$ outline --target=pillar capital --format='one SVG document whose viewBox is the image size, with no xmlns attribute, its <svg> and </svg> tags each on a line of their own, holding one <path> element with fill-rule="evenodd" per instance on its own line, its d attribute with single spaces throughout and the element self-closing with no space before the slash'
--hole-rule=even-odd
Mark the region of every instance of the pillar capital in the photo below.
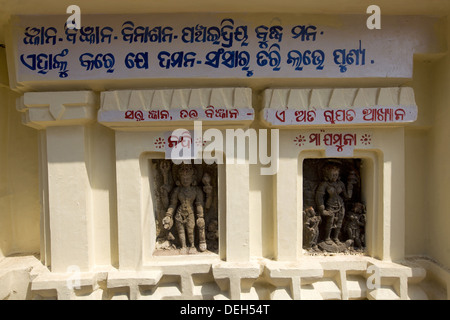
<svg viewBox="0 0 450 320">
<path fill-rule="evenodd" d="M 67 91 L 63 92 L 27 92 L 18 100 L 16 106 L 17 110 L 23 113 L 22 118 L 23 124 L 39 130 L 52 126 L 83 125 L 96 120 L 96 94 L 91 91 Z"/>
</svg>

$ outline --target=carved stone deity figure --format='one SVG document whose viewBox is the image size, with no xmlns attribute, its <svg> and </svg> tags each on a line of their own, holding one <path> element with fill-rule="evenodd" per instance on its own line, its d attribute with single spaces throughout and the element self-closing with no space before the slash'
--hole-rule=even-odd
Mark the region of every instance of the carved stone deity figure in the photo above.
<svg viewBox="0 0 450 320">
<path fill-rule="evenodd" d="M 319 225 L 321 221 L 321 216 L 317 215 L 313 207 L 308 207 L 303 211 L 304 217 L 304 242 L 306 247 L 314 251 L 318 251 L 319 250 L 317 246 L 319 234 Z"/>
<path fill-rule="evenodd" d="M 217 165 L 204 163 L 198 164 L 174 164 L 171 160 L 159 159 L 152 159 L 152 177 L 150 189 L 154 206 L 156 239 L 154 254 L 159 256 L 164 255 L 170 255 L 202 253 L 218 253 L 218 172 Z"/>
<path fill-rule="evenodd" d="M 160 197 L 159 198 L 162 203 L 162 208 L 168 208 L 170 204 L 169 201 L 169 195 L 173 185 L 169 178 L 169 174 L 171 166 L 170 161 L 160 161 L 159 164 L 159 168 L 163 178 L 162 184 L 159 189 L 160 193 Z M 175 238 L 170 230 L 170 229 L 161 228 L 158 231 L 160 239 L 167 240 L 170 242 L 174 240 Z M 160 215 L 165 213 L 166 212 L 161 212 Z"/>
<path fill-rule="evenodd" d="M 365 206 L 361 203 L 357 202 L 358 203 L 354 203 L 352 209 L 348 213 L 346 218 L 345 229 L 349 240 L 353 242 L 354 247 L 359 249 L 363 248 L 365 244 L 364 234 L 364 230 L 366 219 L 366 210 Z"/>
<path fill-rule="evenodd" d="M 365 236 L 366 210 L 362 198 L 360 169 L 363 163 L 361 159 L 346 158 L 326 158 L 324 159 L 305 159 L 303 165 L 303 248 L 313 254 L 321 252 L 326 253 L 342 253 L 363 252 L 365 248 Z"/>
<path fill-rule="evenodd" d="M 199 241 L 199 247 L 200 251 L 206 251 L 207 247 L 205 233 L 204 204 L 204 198 L 203 193 L 200 187 L 196 186 L 194 175 L 194 169 L 191 165 L 181 164 L 178 173 L 178 178 L 177 185 L 172 193 L 169 206 L 165 216 L 162 221 L 164 229 L 171 230 L 175 219 L 175 225 L 181 245 L 181 254 L 193 253 L 197 252 L 194 241 L 195 237 L 195 225 L 198 229 Z M 203 188 L 207 189 L 207 185 Z M 207 180 L 207 177 L 203 179 Z M 189 249 L 187 245 L 189 243 Z"/>
<path fill-rule="evenodd" d="M 354 172 L 350 172 L 347 182 L 347 187 L 340 179 L 340 168 L 332 163 L 325 165 L 323 173 L 324 178 L 317 188 L 315 195 L 316 205 L 319 213 L 322 218 L 322 222 L 324 225 L 324 229 L 323 240 L 326 245 L 333 245 L 342 246 L 342 244 L 339 240 L 339 236 L 345 214 L 345 206 L 344 199 L 347 200 L 351 199 L 353 190 L 353 186 L 357 181 L 356 176 Z"/>
<path fill-rule="evenodd" d="M 207 248 L 209 249 L 216 250 L 214 251 L 218 250 L 218 237 L 219 239 L 218 230 L 218 224 L 217 220 L 212 220 L 208 226 L 207 228 L 207 232 L 206 236 L 209 241 L 210 239 L 210 243 L 212 243 L 211 248 Z"/>
</svg>

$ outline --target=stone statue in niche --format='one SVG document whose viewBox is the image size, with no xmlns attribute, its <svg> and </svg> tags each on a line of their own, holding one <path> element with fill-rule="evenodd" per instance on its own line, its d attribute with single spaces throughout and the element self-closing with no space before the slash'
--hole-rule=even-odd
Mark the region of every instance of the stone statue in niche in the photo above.
<svg viewBox="0 0 450 320">
<path fill-rule="evenodd" d="M 345 213 L 345 208 L 344 199 L 348 201 L 352 198 L 353 186 L 356 183 L 354 173 L 348 180 L 347 187 L 340 179 L 340 168 L 333 164 L 327 164 L 323 170 L 323 180 L 319 185 L 316 191 L 316 205 L 323 222 L 324 227 L 323 242 L 321 246 L 328 250 L 330 246 L 340 248 L 342 244 L 339 239 L 339 237 Z"/>
<path fill-rule="evenodd" d="M 154 184 L 157 207 L 155 211 L 157 215 L 157 241 L 155 254 L 165 255 L 178 254 L 192 254 L 206 252 L 217 252 L 218 246 L 218 237 L 207 236 L 210 230 L 217 229 L 217 165 L 195 164 L 185 164 L 175 165 L 169 160 L 154 160 L 155 179 Z"/>
<path fill-rule="evenodd" d="M 366 219 L 366 209 L 362 203 L 358 203 L 358 202 L 353 204 L 352 210 L 348 212 L 345 226 L 345 230 L 347 234 L 347 238 L 352 241 L 355 248 L 361 249 L 365 247 L 365 233 L 364 231 Z"/>
<path fill-rule="evenodd" d="M 304 202 L 304 248 L 311 252 L 330 252 L 335 253 L 353 251 L 363 251 L 365 244 L 364 238 L 365 232 L 365 208 L 361 201 L 360 175 L 359 171 L 361 160 L 357 159 L 305 159 L 304 164 L 303 198 Z"/>
<path fill-rule="evenodd" d="M 208 224 L 207 233 L 207 241 L 208 239 L 210 243 L 209 248 L 211 251 L 216 252 L 218 251 L 218 237 L 219 239 L 218 230 L 218 224 L 217 220 L 210 220 L 212 221 Z"/>
<path fill-rule="evenodd" d="M 314 251 L 320 251 L 317 245 L 318 243 L 319 229 L 319 225 L 321 221 L 321 216 L 317 215 L 313 207 L 308 207 L 303 211 L 304 217 L 304 235 L 305 243 L 307 247 Z"/>
</svg>

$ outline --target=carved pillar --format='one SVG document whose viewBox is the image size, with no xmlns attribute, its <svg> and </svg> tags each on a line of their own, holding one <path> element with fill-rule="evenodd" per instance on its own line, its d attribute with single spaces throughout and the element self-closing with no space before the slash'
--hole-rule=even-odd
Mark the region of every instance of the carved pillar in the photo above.
<svg viewBox="0 0 450 320">
<path fill-rule="evenodd" d="M 41 260 L 55 272 L 65 272 L 69 266 L 77 266 L 82 271 L 90 271 L 93 265 L 92 230 L 92 197 L 89 176 L 89 161 L 90 156 L 88 146 L 89 129 L 86 125 L 95 119 L 95 94 L 86 90 L 79 92 L 47 92 L 25 93 L 17 105 L 18 110 L 23 112 L 23 124 L 41 130 L 39 149 L 40 158 L 41 200 Z"/>
</svg>

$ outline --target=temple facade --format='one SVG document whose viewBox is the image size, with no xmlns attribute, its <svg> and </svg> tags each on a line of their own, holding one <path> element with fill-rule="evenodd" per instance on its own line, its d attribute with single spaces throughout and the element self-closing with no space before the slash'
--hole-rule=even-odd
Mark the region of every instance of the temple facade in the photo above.
<svg viewBox="0 0 450 320">
<path fill-rule="evenodd" d="M 28 1 L 24 4 L 1 0 L 0 5 L 0 279 L 0 299 L 13 300 L 69 299 L 114 300 L 212 299 L 221 300 L 450 300 L 450 196 L 449 144 L 450 130 L 449 93 L 450 59 L 448 54 L 450 5 L 445 1 L 379 1 L 376 6 L 358 1 L 303 1 L 215 2 L 147 1 L 139 4 L 110 1 L 78 1 L 68 4 L 53 0 Z"/>
</svg>

